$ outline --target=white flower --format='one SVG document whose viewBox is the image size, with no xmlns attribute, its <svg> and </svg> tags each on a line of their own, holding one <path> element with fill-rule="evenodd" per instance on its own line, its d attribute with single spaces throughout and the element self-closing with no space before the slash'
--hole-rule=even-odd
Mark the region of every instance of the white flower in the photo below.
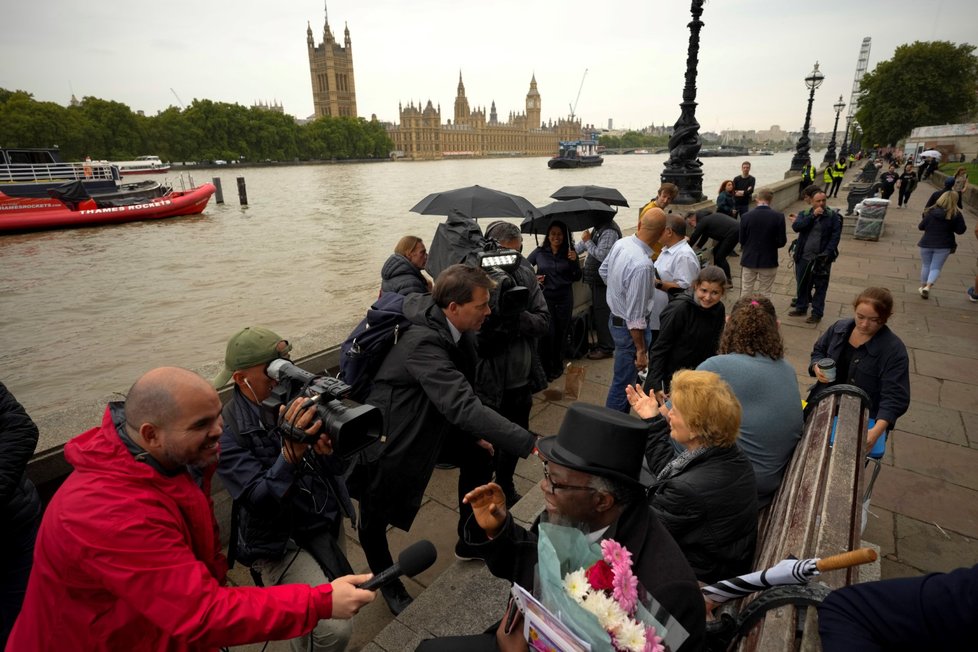
<svg viewBox="0 0 978 652">
<path fill-rule="evenodd" d="M 623 619 L 627 618 L 627 616 L 617 603 L 611 597 L 600 591 L 596 591 L 589 594 L 583 604 L 584 608 L 593 614 L 598 618 L 600 624 L 606 631 L 610 631 L 612 627 Z"/>
<path fill-rule="evenodd" d="M 633 652 L 643 652 L 646 642 L 644 625 L 628 617 L 626 621 L 620 624 L 613 634 L 616 642 L 620 648 Z"/>
<path fill-rule="evenodd" d="M 578 570 L 567 574 L 564 579 L 564 587 L 568 594 L 578 603 L 582 603 L 590 588 L 586 577 L 584 568 L 579 568 Z"/>
</svg>

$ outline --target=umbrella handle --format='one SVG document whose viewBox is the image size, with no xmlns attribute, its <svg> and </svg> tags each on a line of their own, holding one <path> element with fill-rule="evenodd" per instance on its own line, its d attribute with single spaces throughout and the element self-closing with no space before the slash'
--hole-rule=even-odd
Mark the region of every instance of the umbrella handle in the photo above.
<svg viewBox="0 0 978 652">
<path fill-rule="evenodd" d="M 871 548 L 861 548 L 852 551 L 820 559 L 817 561 L 816 565 L 819 572 L 846 568 L 876 561 L 877 557 L 876 551 Z"/>
</svg>

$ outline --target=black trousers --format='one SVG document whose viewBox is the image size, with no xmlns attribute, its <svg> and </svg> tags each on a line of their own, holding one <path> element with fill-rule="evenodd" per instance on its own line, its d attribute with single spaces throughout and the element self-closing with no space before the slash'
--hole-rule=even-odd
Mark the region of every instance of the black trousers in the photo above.
<svg viewBox="0 0 978 652">
<path fill-rule="evenodd" d="M 461 650 L 468 652 L 494 652 L 498 649 L 495 634 L 477 634 L 468 636 L 439 637 L 422 641 L 416 649 L 416 652 L 457 652 Z"/>
<path fill-rule="evenodd" d="M 494 469 L 494 460 L 487 450 L 478 445 L 476 438 L 468 434 L 456 432 L 449 435 L 444 445 L 445 458 L 458 466 L 459 472 L 457 487 L 457 493 L 459 508 L 459 518 L 457 526 L 457 532 L 461 541 L 465 523 L 472 514 L 471 506 L 462 503 L 462 499 L 465 494 L 479 486 L 486 484 L 492 480 Z"/>
<path fill-rule="evenodd" d="M 29 522 L 16 525 L 8 524 L 0 542 L 0 558 L 4 561 L 0 571 L 0 649 L 4 648 L 15 621 L 21 609 L 31 571 L 35 540 L 40 522 L 40 512 L 37 518 Z"/>
<path fill-rule="evenodd" d="M 556 296 L 544 296 L 551 316 L 549 334 L 540 339 L 539 346 L 541 360 L 548 378 L 557 377 L 563 372 L 563 353 L 571 320 L 573 307 L 573 296 L 570 292 Z"/>
<path fill-rule="evenodd" d="M 596 332 L 597 342 L 597 349 L 610 353 L 614 351 L 614 341 L 610 332 L 608 324 L 611 315 L 606 296 L 607 290 L 607 286 L 602 282 L 596 282 L 591 284 L 592 296 L 592 309 L 593 319 L 592 323 Z"/>
<path fill-rule="evenodd" d="M 731 270 L 726 259 L 734 249 L 739 241 L 739 234 L 736 233 L 717 243 L 713 251 L 713 259 L 715 265 L 724 271 L 728 282 L 732 282 Z"/>
<path fill-rule="evenodd" d="M 840 177 L 838 177 L 833 179 L 831 186 L 830 195 L 833 197 L 837 197 L 843 179 Z"/>
<path fill-rule="evenodd" d="M 503 395 L 502 404 L 496 411 L 504 417 L 525 429 L 529 429 L 529 417 L 532 404 L 532 396 L 528 384 L 524 386 L 505 390 Z M 501 487 L 508 499 L 516 494 L 514 479 L 515 468 L 519 460 L 518 456 L 497 448 L 495 452 L 494 461 L 495 482 Z"/>
</svg>

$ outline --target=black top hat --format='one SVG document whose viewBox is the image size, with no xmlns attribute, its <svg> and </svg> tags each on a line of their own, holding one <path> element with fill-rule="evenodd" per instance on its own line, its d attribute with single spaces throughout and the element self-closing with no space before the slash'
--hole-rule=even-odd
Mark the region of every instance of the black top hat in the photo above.
<svg viewBox="0 0 978 652">
<path fill-rule="evenodd" d="M 642 487 L 639 481 L 648 433 L 646 423 L 620 412 L 591 404 L 574 403 L 569 408 L 556 437 L 542 438 L 538 443 L 538 450 L 544 458 L 566 467 L 594 475 L 614 479 L 634 487 Z"/>
</svg>

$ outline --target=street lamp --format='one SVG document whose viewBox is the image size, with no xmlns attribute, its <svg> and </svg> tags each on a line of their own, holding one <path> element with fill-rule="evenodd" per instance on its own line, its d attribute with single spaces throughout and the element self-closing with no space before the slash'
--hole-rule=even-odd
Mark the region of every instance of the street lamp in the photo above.
<svg viewBox="0 0 978 652">
<path fill-rule="evenodd" d="M 851 113 L 847 117 L 844 138 L 843 142 L 840 149 L 839 156 L 843 159 L 847 159 L 849 155 L 849 149 L 848 142 L 850 125 L 853 117 Z"/>
<path fill-rule="evenodd" d="M 679 193 L 673 204 L 688 204 L 697 203 L 705 199 L 702 190 L 703 171 L 701 162 L 697 157 L 702 144 L 698 131 L 700 126 L 695 117 L 696 80 L 699 44 L 699 33 L 704 24 L 700 19 L 703 11 L 704 0 L 691 0 L 691 12 L 693 19 L 688 25 L 691 33 L 688 47 L 687 64 L 680 119 L 675 123 L 669 142 L 670 157 L 664 165 L 664 169 L 660 176 L 660 181 L 673 183 L 679 187 Z"/>
<path fill-rule="evenodd" d="M 789 172 L 796 172 L 801 173 L 806 161 L 809 160 L 810 139 L 808 135 L 809 131 L 814 94 L 815 90 L 824 82 L 824 76 L 819 70 L 819 65 L 817 61 L 813 70 L 805 79 L 806 86 L 810 89 L 810 93 L 807 111 L 802 134 L 796 145 L 796 153 L 792 159 Z"/>
<path fill-rule="evenodd" d="M 834 163 L 836 159 L 836 154 L 835 150 L 837 129 L 840 113 L 846 107 L 841 94 L 839 100 L 833 107 L 835 110 L 835 120 L 832 137 L 828 146 L 823 162 L 826 163 Z"/>
</svg>

